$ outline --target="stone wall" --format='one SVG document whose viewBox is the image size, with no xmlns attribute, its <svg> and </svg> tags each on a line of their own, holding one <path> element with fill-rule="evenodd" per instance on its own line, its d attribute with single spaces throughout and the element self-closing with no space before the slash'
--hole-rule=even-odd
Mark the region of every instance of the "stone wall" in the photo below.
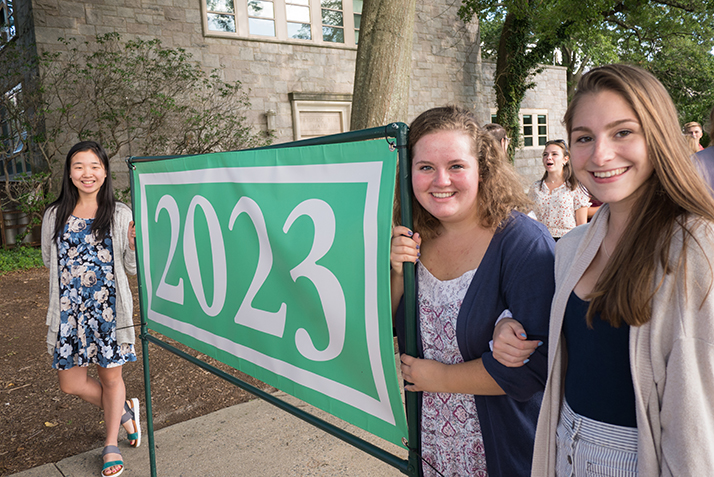
<svg viewBox="0 0 714 477">
<path fill-rule="evenodd" d="M 289 97 L 290 93 L 348 95 L 352 94 L 356 48 L 352 47 L 279 41 L 272 39 L 258 40 L 206 36 L 203 31 L 200 0 L 91 0 L 82 2 L 63 0 L 33 0 L 34 28 L 39 49 L 47 51 L 58 49 L 57 39 L 61 37 L 91 42 L 96 35 L 112 32 L 121 33 L 125 38 L 160 39 L 165 46 L 184 48 L 207 69 L 223 66 L 224 80 L 240 80 L 248 91 L 251 103 L 248 119 L 257 130 L 268 131 L 266 112 L 275 111 L 271 127 L 278 143 L 294 139 L 293 114 Z M 472 108 L 484 123 L 489 122 L 491 108 L 495 108 L 495 96 L 493 90 L 493 63 L 481 62 L 479 44 L 478 25 L 474 23 L 466 25 L 457 18 L 459 3 L 448 0 L 417 2 L 409 111 L 409 121 L 428 108 L 448 104 L 457 104 Z M 559 121 L 564 111 L 566 98 L 564 68 L 548 67 L 536 79 L 538 86 L 527 93 L 524 108 L 550 109 L 551 125 L 551 133 L 562 138 Z M 540 176 L 540 148 L 521 149 L 516 155 L 516 167 L 528 178 Z"/>
<path fill-rule="evenodd" d="M 534 80 L 536 86 L 528 90 L 521 105 L 521 110 L 548 110 L 548 139 L 566 139 L 565 127 L 562 120 L 567 108 L 566 68 L 557 66 L 545 66 L 543 72 L 535 76 Z M 541 177 L 544 171 L 541 158 L 543 147 L 539 146 L 518 148 L 514 158 L 514 165 L 529 184 Z M 494 86 L 495 61 L 482 61 L 482 72 L 483 91 L 485 98 L 484 118 L 489 118 L 492 110 L 496 109 L 496 100 Z"/>
</svg>

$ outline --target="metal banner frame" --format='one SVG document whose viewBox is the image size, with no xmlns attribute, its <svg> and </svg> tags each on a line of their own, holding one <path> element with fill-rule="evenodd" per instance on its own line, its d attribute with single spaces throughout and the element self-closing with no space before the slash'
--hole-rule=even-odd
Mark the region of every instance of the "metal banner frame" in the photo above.
<svg viewBox="0 0 714 477">
<path fill-rule="evenodd" d="M 404 474 L 415 477 L 419 475 L 419 453 L 420 449 L 419 434 L 420 424 L 417 409 L 417 393 L 406 391 L 406 412 L 408 431 L 408 442 L 404 442 L 409 452 L 407 461 L 371 443 L 290 404 L 182 351 L 168 343 L 148 333 L 148 325 L 143 312 L 145 308 L 141 267 L 137 267 L 141 313 L 141 330 L 139 335 L 142 345 L 147 421 L 146 428 L 148 439 L 151 473 L 152 477 L 157 476 L 155 445 L 151 399 L 151 390 L 149 360 L 149 342 L 154 344 L 188 361 L 250 393 L 396 468 Z M 393 123 L 386 126 L 274 145 L 258 149 L 269 149 L 332 144 L 379 139 L 385 139 L 398 153 L 398 165 L 402 210 L 402 225 L 412 229 L 412 211 L 411 202 L 412 192 L 407 143 L 408 127 L 403 123 Z M 413 263 L 404 263 L 406 322 L 406 352 L 412 356 L 418 356 L 416 337 L 416 319 L 415 268 Z M 130 172 L 131 197 L 133 205 L 135 200 L 134 179 L 135 163 L 168 159 L 182 156 L 165 156 L 163 157 L 131 157 L 127 161 Z"/>
</svg>

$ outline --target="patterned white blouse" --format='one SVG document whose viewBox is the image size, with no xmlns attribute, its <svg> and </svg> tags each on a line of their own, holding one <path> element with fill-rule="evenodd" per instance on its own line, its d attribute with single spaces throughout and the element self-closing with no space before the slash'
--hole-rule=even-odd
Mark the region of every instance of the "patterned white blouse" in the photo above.
<svg viewBox="0 0 714 477">
<path fill-rule="evenodd" d="M 475 477 L 487 477 L 485 449 L 474 397 L 467 394 L 423 392 L 422 401 L 421 439 L 424 477 L 469 475 Z M 442 281 L 433 276 L 419 261 L 417 268 L 419 283 L 418 306 L 424 358 L 448 364 L 464 363 L 456 337 L 456 323 L 463 300 L 477 269 L 468 271 L 456 279 Z"/>
<path fill-rule="evenodd" d="M 588 196 L 581 187 L 576 187 L 574 191 L 564 184 L 551 191 L 545 183 L 539 180 L 533 183 L 529 195 L 535 204 L 534 213 L 537 219 L 547 227 L 554 238 L 560 238 L 576 226 L 575 211 L 583 207 L 589 207 L 591 203 Z"/>
</svg>

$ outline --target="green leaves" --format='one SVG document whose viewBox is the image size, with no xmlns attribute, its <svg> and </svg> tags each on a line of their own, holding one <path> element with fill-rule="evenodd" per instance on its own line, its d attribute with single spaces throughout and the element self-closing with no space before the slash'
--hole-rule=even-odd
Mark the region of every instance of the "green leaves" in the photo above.
<svg viewBox="0 0 714 477">
<path fill-rule="evenodd" d="M 159 39 L 146 40 L 134 39 L 123 42 L 117 33 L 97 36 L 96 45 L 87 45 L 88 50 L 76 48 L 73 39 L 65 42 L 66 50 L 58 61 L 53 63 L 54 73 L 62 81 L 56 82 L 56 95 L 72 106 L 62 111 L 60 121 L 82 138 L 92 138 L 101 142 L 111 156 L 117 153 L 136 155 L 158 155 L 191 154 L 239 149 L 266 144 L 269 138 L 255 133 L 247 123 L 245 114 L 250 104 L 239 82 L 229 83 L 222 81 L 219 69 L 207 74 L 185 49 L 164 47 Z"/>
</svg>

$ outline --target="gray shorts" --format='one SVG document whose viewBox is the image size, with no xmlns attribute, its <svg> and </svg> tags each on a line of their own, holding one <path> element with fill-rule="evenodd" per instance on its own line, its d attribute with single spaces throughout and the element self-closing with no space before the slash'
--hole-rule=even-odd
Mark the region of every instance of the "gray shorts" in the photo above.
<svg viewBox="0 0 714 477">
<path fill-rule="evenodd" d="M 590 419 L 575 413 L 564 399 L 556 434 L 556 476 L 561 477 L 637 477 L 637 429 L 610 424 Z"/>
</svg>

